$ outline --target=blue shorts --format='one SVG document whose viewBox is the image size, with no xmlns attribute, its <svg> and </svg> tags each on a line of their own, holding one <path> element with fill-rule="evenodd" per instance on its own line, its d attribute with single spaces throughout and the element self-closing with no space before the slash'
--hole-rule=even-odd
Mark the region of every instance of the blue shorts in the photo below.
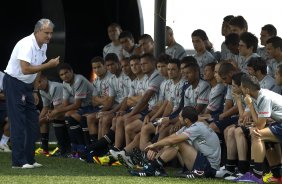
<svg viewBox="0 0 282 184">
<path fill-rule="evenodd" d="M 233 124 L 237 124 L 238 122 L 239 116 L 232 116 L 227 118 L 226 118 L 222 120 L 216 119 L 214 119 L 214 122 L 219 129 L 221 133 L 223 133 L 226 127 L 227 127 Z"/>
<path fill-rule="evenodd" d="M 77 113 L 82 116 L 82 115 L 90 113 L 92 113 L 100 111 L 102 109 L 99 107 L 94 107 L 91 105 L 83 107 L 82 107 L 77 110 Z"/>
<path fill-rule="evenodd" d="M 200 171 L 204 171 L 205 175 L 205 177 L 215 177 L 216 173 L 216 169 L 212 168 L 210 163 L 208 159 L 200 152 L 198 152 L 193 166 L 193 170 Z"/>
<path fill-rule="evenodd" d="M 270 123 L 269 128 L 274 135 L 278 138 L 281 143 L 282 141 L 282 123 L 280 122 L 276 122 L 271 124 Z"/>
</svg>

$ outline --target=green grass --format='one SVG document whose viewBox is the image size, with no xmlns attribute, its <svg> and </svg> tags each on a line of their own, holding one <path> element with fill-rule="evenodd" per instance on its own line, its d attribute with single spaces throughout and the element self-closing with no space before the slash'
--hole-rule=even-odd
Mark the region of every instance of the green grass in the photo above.
<svg viewBox="0 0 282 184">
<path fill-rule="evenodd" d="M 0 184 L 4 183 L 8 184 L 19 183 L 23 184 L 28 183 L 67 183 L 65 184 L 74 183 L 78 183 L 82 184 L 87 183 L 102 184 L 100 183 L 111 184 L 119 183 L 124 184 L 133 184 L 171 183 L 175 184 L 182 183 L 184 184 L 191 183 L 195 184 L 200 183 L 215 184 L 226 183 L 228 182 L 221 179 L 188 179 L 174 178 L 173 175 L 175 168 L 168 168 L 168 170 L 170 177 L 134 177 L 129 175 L 126 168 L 122 166 L 103 166 L 95 164 L 88 164 L 77 159 L 55 158 L 49 158 L 42 156 L 36 156 L 37 162 L 38 162 L 44 165 L 42 168 L 30 169 L 26 170 L 22 169 L 11 169 L 11 154 L 7 153 L 0 153 Z"/>
</svg>

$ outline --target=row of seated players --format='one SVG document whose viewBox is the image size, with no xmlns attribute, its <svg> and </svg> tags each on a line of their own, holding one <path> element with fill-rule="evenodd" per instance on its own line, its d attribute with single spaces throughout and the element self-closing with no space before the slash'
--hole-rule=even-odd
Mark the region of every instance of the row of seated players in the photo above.
<svg viewBox="0 0 282 184">
<path fill-rule="evenodd" d="M 147 149 L 151 142 L 156 142 L 176 132 L 177 135 L 185 134 L 191 142 L 189 148 L 197 152 L 190 154 L 181 158 L 184 167 L 191 174 L 195 170 L 204 171 L 202 175 L 209 177 L 215 177 L 220 165 L 221 157 L 221 149 L 218 136 L 213 136 L 215 132 L 224 135 L 227 148 L 227 158 L 226 171 L 235 172 L 237 156 L 237 150 L 242 149 L 239 143 L 236 150 L 229 142 L 236 141 L 235 133 L 243 132 L 245 136 L 250 134 L 244 129 L 239 127 L 243 126 L 250 115 L 249 111 L 243 106 L 240 89 L 241 77 L 244 73 L 239 70 L 234 64 L 229 62 L 209 63 L 204 66 L 203 76 L 200 75 L 200 68 L 195 58 L 191 56 L 184 57 L 181 61 L 170 58 L 166 55 L 162 55 L 156 60 L 152 54 L 145 54 L 140 57 L 134 55 L 129 59 L 122 59 L 120 62 L 115 54 L 108 54 L 105 59 L 96 57 L 91 60 L 92 67 L 97 76 L 92 85 L 83 75 L 74 74 L 71 66 L 65 63 L 59 66 L 58 71 L 63 84 L 50 81 L 42 74 L 36 83 L 41 95 L 44 106 L 40 114 L 41 130 L 52 119 L 62 155 L 71 151 L 91 162 L 93 156 L 101 156 L 107 154 L 110 146 L 110 152 L 114 158 L 118 159 L 131 168 L 138 164 L 137 160 L 151 160 L 154 166 L 163 165 L 175 157 L 179 153 L 184 154 L 182 149 L 171 148 L 170 152 L 163 152 L 169 155 L 163 158 L 159 149 Z M 249 74 L 257 78 L 262 88 L 270 89 L 280 94 L 281 90 L 271 76 L 267 75 L 267 66 L 265 61 L 259 57 L 251 57 L 248 62 L 247 67 Z M 189 111 L 201 116 L 199 121 L 204 121 L 209 124 L 200 128 L 194 138 L 185 130 L 194 127 L 183 124 L 183 120 L 188 118 L 194 124 L 197 120 L 189 115 Z M 239 155 L 238 169 L 240 174 L 245 174 L 249 167 L 248 157 L 242 160 Z M 155 172 L 137 171 L 132 170 L 132 175 L 155 175 Z M 142 155 L 138 150 L 142 152 L 147 151 L 146 159 L 142 156 L 132 160 L 129 155 L 135 151 L 135 155 Z M 184 111 L 179 115 L 183 107 L 190 107 L 188 112 Z M 163 169 L 157 169 L 159 173 L 164 174 Z"/>
</svg>

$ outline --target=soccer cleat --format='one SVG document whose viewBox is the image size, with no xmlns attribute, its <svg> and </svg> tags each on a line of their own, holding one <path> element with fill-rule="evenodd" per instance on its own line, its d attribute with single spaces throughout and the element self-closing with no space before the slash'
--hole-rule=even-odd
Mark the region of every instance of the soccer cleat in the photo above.
<svg viewBox="0 0 282 184">
<path fill-rule="evenodd" d="M 35 150 L 35 155 L 45 155 L 47 157 L 51 156 L 50 155 L 49 151 L 47 151 L 39 147 L 39 148 Z"/>
<path fill-rule="evenodd" d="M 186 170 L 188 171 L 181 173 L 183 174 L 178 174 L 178 177 L 192 179 L 197 178 L 201 178 L 205 177 L 205 175 L 204 171 L 192 170 L 193 171 Z"/>
<path fill-rule="evenodd" d="M 84 151 L 86 152 L 80 153 L 80 160 L 86 161 L 88 163 L 94 163 L 93 158 L 93 156 L 88 150 Z"/>
<path fill-rule="evenodd" d="M 268 180 L 263 179 L 263 182 L 266 184 L 274 184 L 274 183 L 278 184 L 282 184 L 282 177 L 278 178 L 274 177 L 270 177 L 268 178 L 266 179 Z"/>
<path fill-rule="evenodd" d="M 267 184 L 270 183 L 278 183 L 282 184 L 282 177 L 278 178 L 274 177 L 273 176 L 272 172 L 268 172 L 270 173 L 266 173 L 263 177 L 263 182 Z"/>
<path fill-rule="evenodd" d="M 1 144 L 0 142 L 0 152 L 12 152 L 12 151 L 7 144 Z"/>
<path fill-rule="evenodd" d="M 134 148 L 131 156 L 133 163 L 135 163 L 138 165 L 136 166 L 142 167 L 146 164 L 150 163 L 149 162 L 146 156 L 146 153 L 141 151 L 140 149 Z"/>
<path fill-rule="evenodd" d="M 164 176 L 162 177 L 168 176 L 164 169 L 157 169 L 155 168 L 150 164 L 146 165 L 143 166 L 145 167 L 141 170 L 129 170 L 128 172 L 133 176 L 145 177 L 150 176 Z"/>
<path fill-rule="evenodd" d="M 123 164 L 121 165 L 125 165 L 126 167 L 131 169 L 136 168 L 136 167 L 132 160 L 130 156 L 127 156 L 124 150 L 123 150 L 119 152 L 118 157 L 118 161 L 121 161 L 119 162 Z"/>
<path fill-rule="evenodd" d="M 246 173 L 242 176 L 238 178 L 233 180 L 233 181 L 238 182 L 251 182 L 260 184 L 264 184 L 263 183 L 262 179 L 257 177 L 253 174 L 249 172 Z"/>
<path fill-rule="evenodd" d="M 219 178 L 224 178 L 232 175 L 233 173 L 225 169 L 221 169 L 217 171 L 216 172 L 216 176 L 214 177 Z"/>
<path fill-rule="evenodd" d="M 102 165 L 108 165 L 108 164 L 110 160 L 109 156 L 105 156 L 101 157 L 94 156 L 93 159 L 97 164 Z"/>
<path fill-rule="evenodd" d="M 266 183 L 268 182 L 269 178 L 272 178 L 273 176 L 272 172 L 270 172 L 266 173 L 263 177 L 263 182 Z"/>
<path fill-rule="evenodd" d="M 118 154 L 121 152 L 113 149 L 110 149 L 109 151 L 111 155 L 112 155 L 115 160 L 118 160 Z"/>
<path fill-rule="evenodd" d="M 241 177 L 242 175 L 243 177 L 243 174 L 239 172 L 235 172 L 229 176 L 223 178 L 226 180 L 231 181 L 232 181 Z"/>
<path fill-rule="evenodd" d="M 111 166 L 121 166 L 122 164 L 118 161 L 114 161 L 116 162 L 111 163 Z"/>
<path fill-rule="evenodd" d="M 49 153 L 51 157 L 52 156 L 56 154 L 56 153 L 60 152 L 59 146 L 58 148 L 57 146 L 54 150 Z"/>
</svg>

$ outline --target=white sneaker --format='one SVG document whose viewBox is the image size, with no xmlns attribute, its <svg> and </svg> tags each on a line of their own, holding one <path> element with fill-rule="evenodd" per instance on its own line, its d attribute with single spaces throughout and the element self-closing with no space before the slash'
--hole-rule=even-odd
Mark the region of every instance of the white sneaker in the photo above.
<svg viewBox="0 0 282 184">
<path fill-rule="evenodd" d="M 0 142 L 0 152 L 12 152 L 8 145 L 6 144 L 1 144 Z"/>
<path fill-rule="evenodd" d="M 22 166 L 12 166 L 13 169 L 33 169 L 34 167 L 34 166 L 29 164 L 25 164 Z"/>
<path fill-rule="evenodd" d="M 224 169 L 225 170 L 220 170 L 216 171 L 216 176 L 214 177 L 219 178 L 224 178 L 233 174 L 233 173 L 229 171 Z"/>
<path fill-rule="evenodd" d="M 38 168 L 44 166 L 41 164 L 36 162 L 34 163 L 33 164 L 34 168 Z"/>
<path fill-rule="evenodd" d="M 118 157 L 119 159 L 118 160 L 123 164 L 132 169 L 135 168 L 135 165 L 132 160 L 130 156 L 127 156 L 124 150 L 123 150 L 119 152 Z"/>
</svg>

